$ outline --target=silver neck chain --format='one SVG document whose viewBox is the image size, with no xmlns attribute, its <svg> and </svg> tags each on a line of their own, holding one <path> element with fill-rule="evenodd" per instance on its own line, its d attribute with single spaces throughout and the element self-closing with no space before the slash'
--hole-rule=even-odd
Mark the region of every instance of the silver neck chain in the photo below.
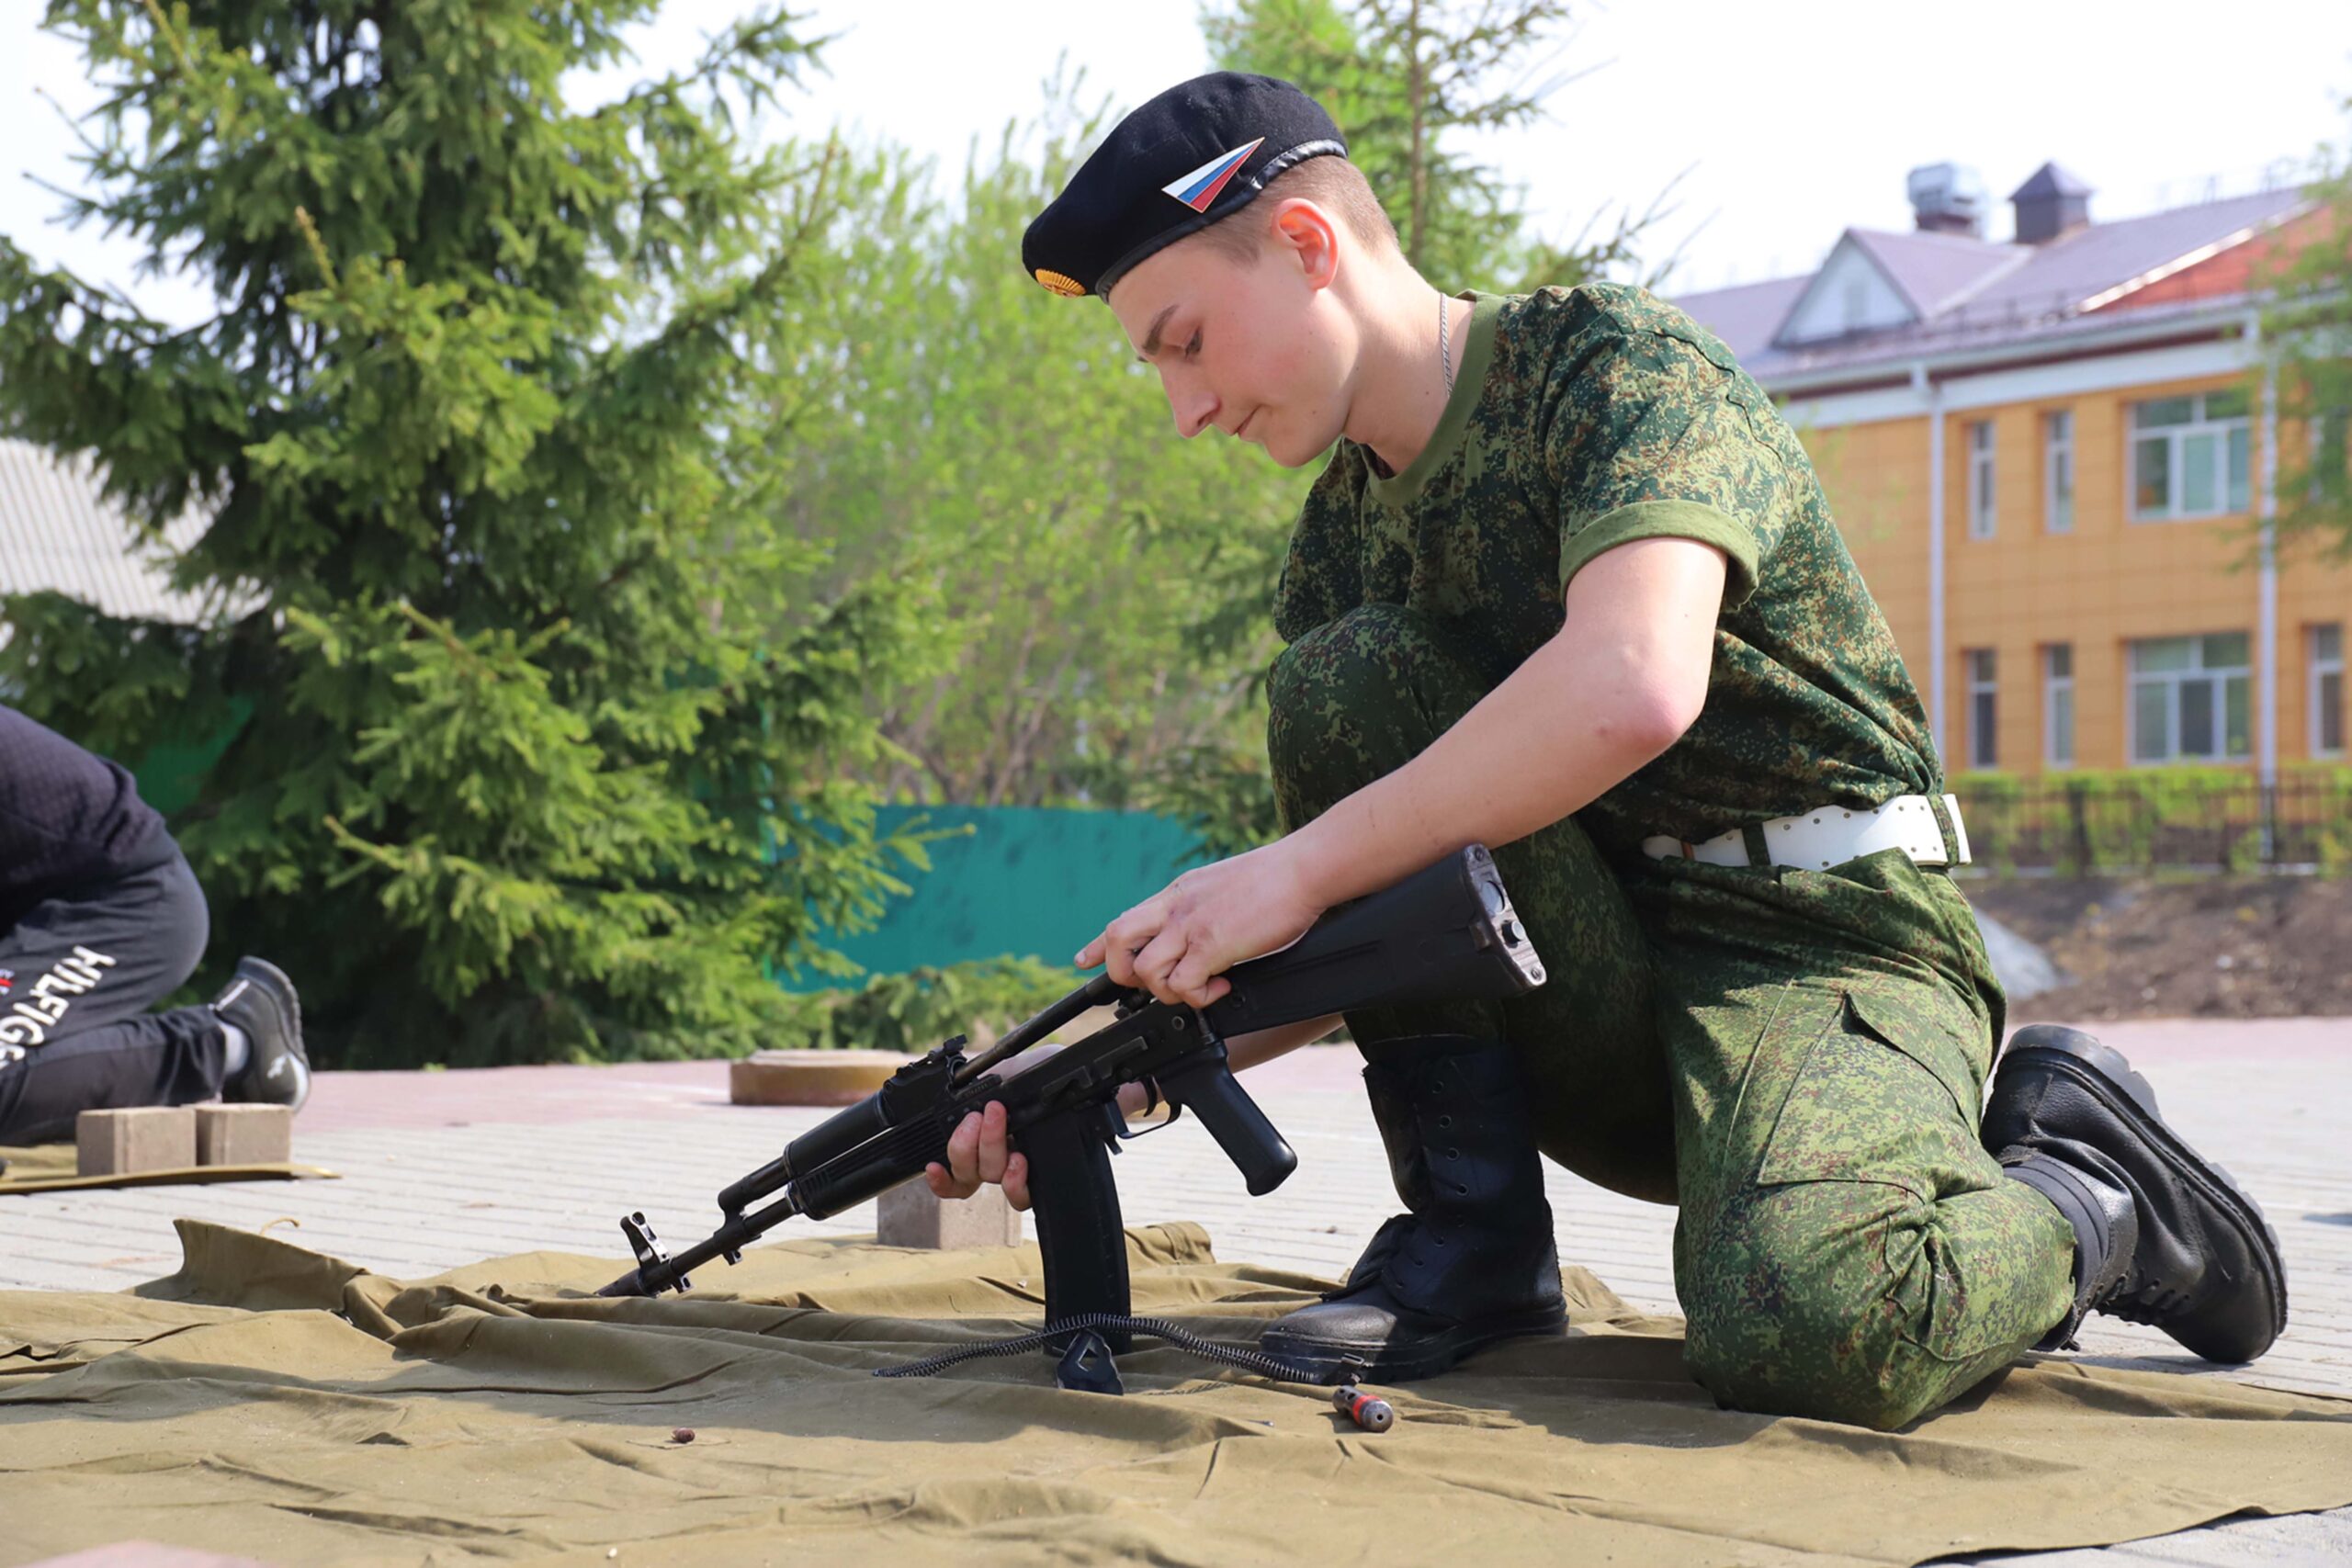
<svg viewBox="0 0 2352 1568">
<path fill-rule="evenodd" d="M 1439 318 L 1439 342 L 1445 392 L 1449 398 L 1453 387 L 1455 378 L 1450 354 L 1449 333 L 1450 300 L 1441 293 Z"/>
</svg>

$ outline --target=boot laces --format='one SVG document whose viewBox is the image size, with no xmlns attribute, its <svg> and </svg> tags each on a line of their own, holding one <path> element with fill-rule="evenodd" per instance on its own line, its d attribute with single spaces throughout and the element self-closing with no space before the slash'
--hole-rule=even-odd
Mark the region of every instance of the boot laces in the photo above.
<svg viewBox="0 0 2352 1568">
<path fill-rule="evenodd" d="M 1408 1213 L 1392 1216 L 1382 1224 L 1343 1285 L 1322 1294 L 1322 1300 L 1330 1301 L 1345 1298 L 1380 1280 L 1402 1244 L 1402 1232 L 1413 1223 L 1413 1216 Z"/>
<path fill-rule="evenodd" d="M 2092 1303 L 2089 1308 L 2134 1323 L 2161 1327 L 2189 1304 L 2190 1292 L 2186 1288 L 2144 1277 L 2135 1269 L 2111 1290 Z"/>
</svg>

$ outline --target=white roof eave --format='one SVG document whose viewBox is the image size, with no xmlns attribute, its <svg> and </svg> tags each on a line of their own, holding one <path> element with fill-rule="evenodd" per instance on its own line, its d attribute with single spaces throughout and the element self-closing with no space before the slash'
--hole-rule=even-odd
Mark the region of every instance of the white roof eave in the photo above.
<svg viewBox="0 0 2352 1568">
<path fill-rule="evenodd" d="M 1883 356 L 1820 369 L 1757 377 L 1758 382 L 1774 396 L 1804 396 L 1865 380 L 1883 381 L 1920 375 L 1970 374 L 2045 357 L 2056 343 L 2072 352 L 2109 353 L 2206 329 L 2245 328 L 2261 303 L 2256 296 L 2243 295 L 2154 318 L 2121 319 L 2087 327 L 2075 325 L 2091 318 L 2078 316 L 2051 331 L 1984 347 L 1919 351 L 1892 348 Z"/>
</svg>

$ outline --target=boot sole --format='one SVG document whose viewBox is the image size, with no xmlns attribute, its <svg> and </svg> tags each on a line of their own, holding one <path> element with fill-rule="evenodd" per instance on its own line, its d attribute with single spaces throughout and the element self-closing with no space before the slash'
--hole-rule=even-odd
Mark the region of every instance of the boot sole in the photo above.
<svg viewBox="0 0 2352 1568">
<path fill-rule="evenodd" d="M 1423 1380 L 1447 1371 L 1489 1343 L 1510 1338 L 1565 1334 L 1566 1314 L 1564 1303 L 1555 1303 L 1461 1325 L 1434 1336 L 1417 1339 L 1409 1353 L 1384 1344 L 1346 1344 L 1322 1340 L 1297 1340 L 1269 1335 L 1261 1341 L 1261 1352 L 1298 1371 L 1304 1382 L 1335 1383 L 1345 1371 L 1373 1381 L 1397 1382 Z"/>
<path fill-rule="evenodd" d="M 2034 1057 L 2081 1085 L 2164 1153 L 2201 1190 L 2211 1203 L 2234 1218 L 2242 1229 L 2259 1236 L 2263 1245 L 2251 1247 L 2273 1302 L 2272 1341 L 2284 1331 L 2289 1305 L 2279 1239 L 2257 1202 L 2225 1168 L 2193 1151 L 2163 1122 L 2153 1088 L 2120 1052 L 2076 1030 L 2038 1025 L 2020 1030 L 2004 1053 L 2003 1063 L 2013 1057 Z"/>
</svg>

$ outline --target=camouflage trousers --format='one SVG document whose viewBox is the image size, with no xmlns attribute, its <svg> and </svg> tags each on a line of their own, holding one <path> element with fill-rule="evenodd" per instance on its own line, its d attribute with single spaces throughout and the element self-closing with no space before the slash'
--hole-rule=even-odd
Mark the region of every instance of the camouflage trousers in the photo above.
<svg viewBox="0 0 2352 1568">
<path fill-rule="evenodd" d="M 1623 1193 L 1679 1204 L 1674 1261 L 1690 1371 L 1723 1404 L 1892 1428 L 1940 1406 L 2014 1359 L 2062 1317 L 2070 1302 L 2074 1240 L 2068 1224 L 2041 1195 L 2007 1179 L 1979 1142 L 1979 1109 L 2004 1004 L 1964 898 L 1948 877 L 1889 851 L 1826 870 L 1733 868 L 1603 853 L 1574 817 L 1495 852 L 1508 887 L 1551 977 L 1544 987 L 1512 1000 L 1385 1007 L 1347 1015 L 1359 1043 L 1455 1032 L 1511 1041 L 1528 1074 L 1543 1151 L 1570 1170 Z M 1287 648 L 1270 672 L 1270 758 L 1285 831 L 1423 750 L 1496 683 L 1424 617 L 1394 605 L 1365 604 Z"/>
</svg>

